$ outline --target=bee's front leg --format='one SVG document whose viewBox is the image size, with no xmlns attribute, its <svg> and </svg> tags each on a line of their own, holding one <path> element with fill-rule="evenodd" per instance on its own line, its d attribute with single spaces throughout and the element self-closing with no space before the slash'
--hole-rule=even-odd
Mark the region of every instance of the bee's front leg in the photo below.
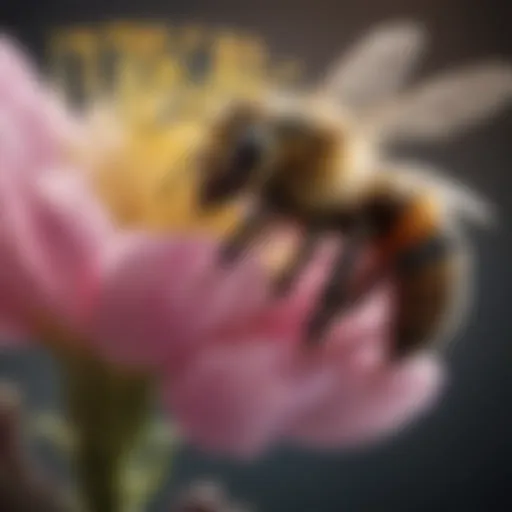
<svg viewBox="0 0 512 512">
<path fill-rule="evenodd" d="M 317 230 L 310 230 L 305 233 L 304 239 L 301 242 L 300 246 L 291 263 L 277 278 L 274 285 L 274 292 L 276 296 L 284 296 L 289 292 L 297 278 L 298 278 L 311 259 L 317 246 L 319 236 Z"/>
<path fill-rule="evenodd" d="M 234 232 L 221 248 L 220 255 L 220 260 L 222 264 L 231 265 L 244 254 L 269 223 L 270 217 L 268 210 L 263 207 L 258 207 L 251 210 L 242 221 L 240 225 L 236 227 Z"/>
</svg>

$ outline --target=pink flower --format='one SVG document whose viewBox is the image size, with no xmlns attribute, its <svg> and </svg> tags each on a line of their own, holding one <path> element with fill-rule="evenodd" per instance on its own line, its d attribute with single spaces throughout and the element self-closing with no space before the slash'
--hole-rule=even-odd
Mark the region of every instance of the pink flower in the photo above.
<svg viewBox="0 0 512 512">
<path fill-rule="evenodd" d="M 356 311 L 341 319 L 323 348 L 314 353 L 304 350 L 299 343 L 301 330 L 326 274 L 326 259 L 320 256 L 310 267 L 293 296 L 279 304 L 254 301 L 253 293 L 258 297 L 264 294 L 268 286 L 262 275 L 250 288 L 237 277 L 231 277 L 233 290 L 239 281 L 240 291 L 230 306 L 231 321 L 217 322 L 217 328 L 183 360 L 171 367 L 164 390 L 164 401 L 189 440 L 209 450 L 240 457 L 254 457 L 275 443 L 284 442 L 319 448 L 344 447 L 373 442 L 407 424 L 433 404 L 439 393 L 443 379 L 440 364 L 433 355 L 419 354 L 399 363 L 391 362 L 386 349 L 388 338 L 387 327 L 392 305 L 389 287 L 384 286 Z M 189 322 L 202 318 L 198 310 L 190 311 Z"/>
<path fill-rule="evenodd" d="M 373 440 L 406 424 L 433 403 L 442 382 L 442 371 L 434 356 L 423 354 L 392 364 L 387 353 L 387 328 L 393 305 L 390 286 L 384 287 L 337 325 L 326 345 L 315 353 L 306 353 L 299 344 L 301 330 L 326 275 L 329 248 L 314 262 L 290 298 L 277 302 L 269 299 L 269 276 L 255 258 L 247 258 L 229 273 L 216 266 L 217 243 L 208 240 L 119 231 L 89 188 L 84 176 L 65 168 L 61 150 L 65 133 L 56 119 L 43 86 L 38 86 L 30 67 L 10 44 L 0 46 L 0 69 L 9 69 L 9 74 L 0 73 L 0 113 L 4 128 L 0 140 L 0 326 L 8 335 L 1 340 L 14 344 L 13 333 L 34 338 L 51 336 L 56 330 L 64 335 L 66 342 L 91 350 L 119 365 L 132 366 L 152 373 L 160 382 L 164 404 L 189 440 L 204 448 L 240 456 L 254 456 L 275 443 L 288 441 L 311 446 L 341 446 Z"/>
</svg>

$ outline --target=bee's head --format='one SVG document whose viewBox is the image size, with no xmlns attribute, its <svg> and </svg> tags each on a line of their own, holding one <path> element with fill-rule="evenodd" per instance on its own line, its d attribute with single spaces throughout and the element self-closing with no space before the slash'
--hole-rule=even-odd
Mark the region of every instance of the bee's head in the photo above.
<svg viewBox="0 0 512 512">
<path fill-rule="evenodd" d="M 304 101 L 279 101 L 253 102 L 241 101 L 232 104 L 214 119 L 208 130 L 205 142 L 200 150 L 200 175 L 199 196 L 201 207 L 206 208 L 218 206 L 248 191 L 257 192 L 266 181 L 280 172 L 291 170 L 299 177 L 302 169 L 312 173 L 318 171 L 314 167 L 322 164 L 332 151 L 339 149 L 339 132 L 333 124 L 319 119 L 316 111 L 305 108 Z"/>
<path fill-rule="evenodd" d="M 211 208 L 222 204 L 252 188 L 260 178 L 271 151 L 270 147 L 272 142 L 265 121 L 264 113 L 260 105 L 255 102 L 241 101 L 232 103 L 216 115 L 208 126 L 205 138 L 199 149 L 199 201 L 202 208 Z"/>
</svg>

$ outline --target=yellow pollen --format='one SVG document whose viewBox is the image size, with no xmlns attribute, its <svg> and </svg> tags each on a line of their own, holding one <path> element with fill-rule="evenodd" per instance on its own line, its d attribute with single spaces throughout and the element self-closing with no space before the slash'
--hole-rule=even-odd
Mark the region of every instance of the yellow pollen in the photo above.
<svg viewBox="0 0 512 512">
<path fill-rule="evenodd" d="M 275 66 L 269 61 L 266 48 L 258 39 L 229 33 L 212 34 L 194 27 L 168 30 L 161 25 L 120 23 L 86 27 L 75 27 L 55 34 L 51 41 L 52 72 L 61 91 L 67 96 L 76 91 L 72 84 L 81 83 L 85 103 L 87 136 L 72 154 L 73 160 L 91 172 L 98 194 L 121 225 L 161 231 L 184 232 L 196 231 L 224 236 L 240 218 L 234 207 L 228 207 L 214 215 L 200 212 L 196 202 L 196 178 L 193 155 L 194 144 L 199 140 L 209 108 L 233 95 L 257 95 L 293 80 L 294 67 L 288 62 Z M 206 50 L 206 72 L 201 79 L 194 76 L 193 64 Z M 114 72 L 108 78 L 103 70 L 106 54 L 115 56 Z M 71 78 L 69 70 L 63 62 L 71 55 L 75 58 L 75 76 Z"/>
</svg>

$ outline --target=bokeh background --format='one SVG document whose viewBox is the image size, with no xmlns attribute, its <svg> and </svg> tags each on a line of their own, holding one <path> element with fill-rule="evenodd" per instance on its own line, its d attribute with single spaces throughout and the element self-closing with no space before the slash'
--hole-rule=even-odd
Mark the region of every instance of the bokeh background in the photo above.
<svg viewBox="0 0 512 512">
<path fill-rule="evenodd" d="M 469 233 L 478 257 L 477 301 L 467 327 L 447 357 L 451 375 L 450 387 L 441 405 L 425 419 L 389 441 L 364 452 L 314 454 L 283 451 L 268 456 L 255 465 L 241 465 L 206 457 L 188 448 L 181 450 L 175 463 L 171 483 L 155 501 L 152 512 L 163 511 L 174 489 L 194 478 L 213 476 L 221 478 L 235 496 L 255 504 L 260 512 L 430 512 L 434 511 L 497 512 L 512 510 L 512 493 L 508 490 L 512 477 L 512 282 L 510 269 L 512 258 L 512 109 L 493 122 L 444 147 L 415 149 L 479 190 L 498 204 L 502 221 L 494 233 Z M 314 79 L 341 50 L 377 22 L 395 18 L 415 18 L 426 23 L 434 40 L 419 75 L 493 56 L 512 59 L 512 8 L 506 0 L 262 0 L 250 2 L 239 0 L 0 0 L 0 23 L 40 55 L 46 32 L 55 24 L 136 18 L 167 19 L 175 23 L 195 21 L 208 25 L 215 24 L 255 32 L 263 36 L 275 54 L 295 55 L 305 62 L 308 77 Z M 42 353 L 0 357 L 0 377 L 15 377 L 21 384 L 31 407 L 42 409 L 52 406 L 55 399 L 55 383 L 50 362 Z M 49 450 L 39 449 L 40 454 L 60 468 Z"/>
</svg>

